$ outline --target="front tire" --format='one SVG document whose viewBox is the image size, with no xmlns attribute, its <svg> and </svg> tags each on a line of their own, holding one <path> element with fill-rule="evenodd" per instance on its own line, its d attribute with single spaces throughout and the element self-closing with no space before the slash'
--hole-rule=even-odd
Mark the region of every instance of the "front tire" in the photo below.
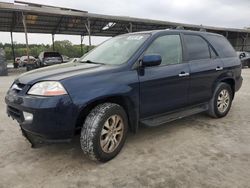
<svg viewBox="0 0 250 188">
<path fill-rule="evenodd" d="M 105 103 L 99 105 L 92 110 L 87 117 L 82 128 L 81 133 L 80 141 L 82 150 L 90 159 L 99 161 L 104 162 L 108 161 L 112 159 L 119 153 L 123 146 L 125 142 L 127 134 L 128 126 L 128 122 L 126 113 L 120 105 L 112 103 Z"/>
<path fill-rule="evenodd" d="M 217 118 L 221 118 L 227 115 L 231 107 L 232 102 L 233 98 L 233 92 L 231 86 L 228 84 L 223 82 L 218 84 L 214 92 L 213 97 L 210 101 L 209 104 L 208 114 L 212 117 Z"/>
</svg>

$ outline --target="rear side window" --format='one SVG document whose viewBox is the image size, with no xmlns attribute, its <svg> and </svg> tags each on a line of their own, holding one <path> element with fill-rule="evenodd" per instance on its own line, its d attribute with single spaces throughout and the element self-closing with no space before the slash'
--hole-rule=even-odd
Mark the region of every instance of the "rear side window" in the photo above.
<svg viewBox="0 0 250 188">
<path fill-rule="evenodd" d="M 44 57 L 61 57 L 61 55 L 59 53 L 55 52 L 45 52 L 44 55 Z"/>
<path fill-rule="evenodd" d="M 159 37 L 158 38 L 154 40 L 147 50 L 146 49 L 145 55 L 148 54 L 157 54 L 161 55 L 162 61 L 161 65 L 179 64 L 180 63 L 182 62 L 182 47 L 180 37 L 179 35 L 167 35 Z"/>
<path fill-rule="evenodd" d="M 209 46 L 210 54 L 210 58 L 214 59 L 214 58 L 218 57 L 217 56 L 215 52 L 212 48 L 213 47 Z"/>
<path fill-rule="evenodd" d="M 221 58 L 222 57 L 235 57 L 236 55 L 236 53 L 234 49 L 227 39 L 226 38 L 222 36 L 213 35 L 209 35 L 206 37 L 208 40 L 212 45 L 215 49 Z"/>
<path fill-rule="evenodd" d="M 209 59 L 210 57 L 209 45 L 208 44 L 203 38 L 197 35 L 185 35 L 185 39 L 189 60 Z"/>
</svg>

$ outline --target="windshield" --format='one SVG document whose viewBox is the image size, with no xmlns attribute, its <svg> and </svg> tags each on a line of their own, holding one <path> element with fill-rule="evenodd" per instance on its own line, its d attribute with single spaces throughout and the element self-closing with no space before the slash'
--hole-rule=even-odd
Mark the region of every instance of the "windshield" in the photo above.
<svg viewBox="0 0 250 188">
<path fill-rule="evenodd" d="M 92 63 L 96 63 L 112 65 L 117 65 L 122 64 L 128 61 L 129 59 L 138 49 L 149 36 L 148 34 L 133 34 L 131 35 L 124 35 L 116 37 L 113 38 L 103 43 L 99 46 L 94 49 L 90 52 L 82 57 L 80 60 L 80 62 Z"/>
</svg>

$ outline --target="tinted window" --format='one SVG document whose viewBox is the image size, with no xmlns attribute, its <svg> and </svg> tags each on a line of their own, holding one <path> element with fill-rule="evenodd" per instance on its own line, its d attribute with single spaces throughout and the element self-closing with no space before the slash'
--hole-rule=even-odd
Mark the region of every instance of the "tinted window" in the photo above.
<svg viewBox="0 0 250 188">
<path fill-rule="evenodd" d="M 211 46 L 209 46 L 210 55 L 210 59 L 211 58 L 213 59 L 217 57 L 217 55 L 214 50 Z"/>
<path fill-rule="evenodd" d="M 45 52 L 44 55 L 44 57 L 61 57 L 61 55 L 59 53 L 55 52 Z"/>
<path fill-rule="evenodd" d="M 181 63 L 182 61 L 182 49 L 180 37 L 179 35 L 168 35 L 160 37 L 159 37 L 155 40 L 153 42 L 146 51 L 145 54 L 157 54 L 161 55 L 162 59 L 162 65 L 175 64 Z"/>
<path fill-rule="evenodd" d="M 208 35 L 207 38 L 212 45 L 218 53 L 220 57 L 232 57 L 236 56 L 236 53 L 234 49 L 227 39 L 226 38 L 222 36 L 212 35 Z"/>
<path fill-rule="evenodd" d="M 185 39 L 188 55 L 189 56 L 189 60 L 193 60 L 206 59 L 210 58 L 210 55 L 208 43 L 201 37 L 196 35 L 185 35 Z"/>
</svg>

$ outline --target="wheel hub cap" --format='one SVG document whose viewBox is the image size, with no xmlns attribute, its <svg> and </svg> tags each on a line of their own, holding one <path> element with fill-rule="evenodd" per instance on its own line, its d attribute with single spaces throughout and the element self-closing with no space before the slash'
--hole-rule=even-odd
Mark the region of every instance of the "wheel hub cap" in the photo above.
<svg viewBox="0 0 250 188">
<path fill-rule="evenodd" d="M 217 107 L 219 112 L 223 113 L 228 109 L 230 101 L 230 97 L 229 92 L 225 89 L 221 91 L 218 96 L 217 103 Z"/>
<path fill-rule="evenodd" d="M 101 133 L 100 143 L 101 147 L 104 152 L 109 153 L 113 152 L 119 145 L 122 139 L 124 130 L 124 124 L 122 118 L 118 115 L 112 115 L 106 120 L 103 126 Z"/>
</svg>

